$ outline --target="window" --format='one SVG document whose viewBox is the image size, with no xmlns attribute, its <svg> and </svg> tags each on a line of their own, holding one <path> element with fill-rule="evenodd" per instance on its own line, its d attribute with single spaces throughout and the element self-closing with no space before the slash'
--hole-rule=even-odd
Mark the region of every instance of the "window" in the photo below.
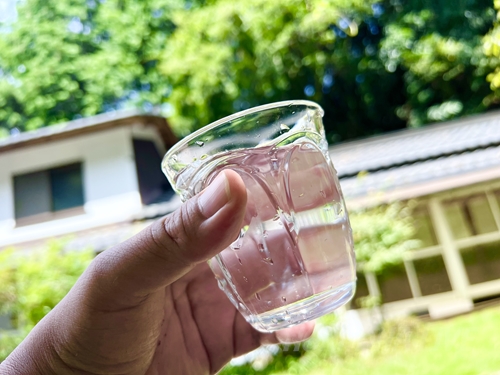
<svg viewBox="0 0 500 375">
<path fill-rule="evenodd" d="M 442 255 L 438 255 L 436 256 L 422 259 L 418 259 L 413 261 L 421 292 L 423 296 L 445 292 L 453 290 L 452 289 Z"/>
<path fill-rule="evenodd" d="M 142 203 L 146 205 L 168 201 L 174 196 L 173 190 L 161 170 L 161 157 L 153 141 L 133 139 L 133 144 L 135 156 L 135 160 L 139 186 Z"/>
<path fill-rule="evenodd" d="M 83 212 L 82 207 L 84 203 L 84 199 L 82 173 L 82 167 L 81 163 L 77 163 L 61 167 L 15 176 L 13 181 L 14 185 L 15 215 L 17 225 L 26 225 L 34 223 L 72 215 Z"/>
<path fill-rule="evenodd" d="M 464 199 L 454 200 L 446 202 L 444 206 L 447 219 L 451 228 L 455 239 L 459 239 L 476 235 L 493 232 L 497 230 L 494 218 L 489 203 L 485 194 L 477 194 Z"/>
<path fill-rule="evenodd" d="M 365 276 L 362 272 L 358 272 L 357 275 L 356 291 L 355 295 L 352 300 L 351 306 L 355 309 L 360 308 L 362 308 L 361 303 L 360 305 L 361 299 L 360 301 L 361 298 L 369 296 L 369 292 L 367 282 Z"/>
<path fill-rule="evenodd" d="M 461 254 L 467 273 L 470 283 L 475 284 L 498 279 L 500 278 L 500 241 L 488 244 L 475 246 L 461 250 Z"/>
<path fill-rule="evenodd" d="M 404 264 L 397 264 L 384 269 L 383 273 L 377 276 L 379 286 L 382 297 L 382 302 L 385 303 L 408 299 L 413 297 Z"/>
<path fill-rule="evenodd" d="M 415 225 L 416 233 L 415 237 L 421 241 L 421 247 L 424 248 L 433 246 L 438 245 L 438 242 L 434 230 L 431 218 L 429 213 L 427 207 L 423 206 L 416 209 L 413 215 L 415 221 Z"/>
</svg>

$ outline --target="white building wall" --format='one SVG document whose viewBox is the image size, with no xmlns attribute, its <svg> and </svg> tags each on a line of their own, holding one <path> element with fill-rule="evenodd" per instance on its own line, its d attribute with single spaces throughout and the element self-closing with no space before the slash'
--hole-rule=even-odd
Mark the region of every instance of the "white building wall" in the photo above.
<svg viewBox="0 0 500 375">
<path fill-rule="evenodd" d="M 66 234 L 99 226 L 127 220 L 139 212 L 142 206 L 138 188 L 133 150 L 131 128 L 127 126 L 28 147 L 0 154 L 0 247 Z M 13 176 L 69 164 L 82 161 L 85 205 L 83 215 L 40 223 L 17 228 L 15 226 L 13 186 Z"/>
</svg>

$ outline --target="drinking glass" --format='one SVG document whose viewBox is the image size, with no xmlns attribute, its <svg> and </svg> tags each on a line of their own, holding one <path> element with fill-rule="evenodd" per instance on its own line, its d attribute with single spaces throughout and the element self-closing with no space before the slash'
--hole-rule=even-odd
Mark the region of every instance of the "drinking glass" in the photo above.
<svg viewBox="0 0 500 375">
<path fill-rule="evenodd" d="M 271 332 L 317 318 L 347 303 L 354 295 L 356 278 L 352 234 L 338 179 L 329 155 L 322 120 L 324 112 L 320 106 L 312 102 L 299 100 L 274 103 L 239 112 L 208 125 L 182 140 L 168 151 L 162 162 L 162 169 L 175 190 L 184 201 L 199 193 L 223 170 L 230 169 L 238 173 L 246 186 L 248 198 L 245 217 L 238 237 L 231 245 L 209 261 L 220 288 L 249 323 L 259 331 Z"/>
</svg>

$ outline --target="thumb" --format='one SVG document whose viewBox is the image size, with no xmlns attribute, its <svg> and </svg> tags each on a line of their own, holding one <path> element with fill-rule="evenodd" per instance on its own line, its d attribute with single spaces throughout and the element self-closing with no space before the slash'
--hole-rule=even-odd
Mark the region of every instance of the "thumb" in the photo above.
<svg viewBox="0 0 500 375">
<path fill-rule="evenodd" d="M 123 243 L 100 254 L 91 265 L 98 280 L 103 296 L 122 298 L 146 295 L 175 281 L 188 272 L 198 264 L 209 259 L 227 247 L 236 237 L 241 227 L 246 207 L 246 189 L 240 176 L 235 171 L 225 170 L 202 192 L 185 203 L 176 211 L 157 221 L 135 236 Z"/>
</svg>

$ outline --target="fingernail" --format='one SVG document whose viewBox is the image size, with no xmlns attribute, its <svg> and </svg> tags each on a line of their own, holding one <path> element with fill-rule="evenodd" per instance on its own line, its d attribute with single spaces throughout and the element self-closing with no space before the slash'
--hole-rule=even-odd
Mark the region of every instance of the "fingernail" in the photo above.
<svg viewBox="0 0 500 375">
<path fill-rule="evenodd" d="M 214 215 L 218 211 L 228 202 L 230 197 L 230 193 L 227 179 L 224 172 L 221 172 L 216 178 L 201 194 L 198 201 L 201 210 L 204 216 L 208 218 Z"/>
</svg>

